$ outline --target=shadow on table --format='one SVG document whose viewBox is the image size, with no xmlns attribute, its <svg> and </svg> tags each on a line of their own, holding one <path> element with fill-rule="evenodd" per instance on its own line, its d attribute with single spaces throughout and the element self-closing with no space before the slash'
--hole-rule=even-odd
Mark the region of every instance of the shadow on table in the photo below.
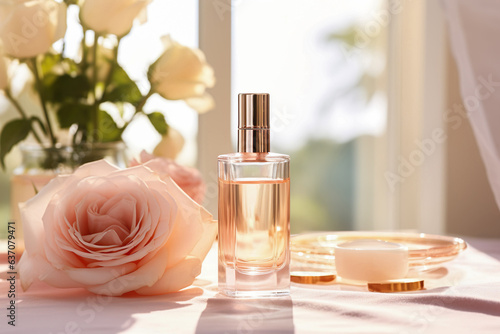
<svg viewBox="0 0 500 334">
<path fill-rule="evenodd" d="M 197 334 L 208 333 L 221 333 L 225 334 L 236 333 L 294 333 L 295 331 L 293 320 L 293 308 L 292 301 L 290 297 L 275 299 L 258 299 L 254 300 L 246 299 L 232 299 L 218 294 L 215 298 L 208 299 L 206 308 L 202 313 L 198 322 L 196 332 Z"/>
<path fill-rule="evenodd" d="M 137 322 L 137 316 L 159 311 L 179 309 L 190 305 L 190 300 L 203 294 L 203 290 L 199 288 L 191 288 L 175 293 L 158 296 L 140 296 L 131 292 L 123 297 L 112 297 L 92 294 L 82 289 L 57 289 L 48 287 L 44 289 L 34 289 L 20 295 L 18 307 L 24 316 L 15 327 L 24 333 L 105 333 L 110 334 L 121 333 L 132 327 Z"/>
</svg>

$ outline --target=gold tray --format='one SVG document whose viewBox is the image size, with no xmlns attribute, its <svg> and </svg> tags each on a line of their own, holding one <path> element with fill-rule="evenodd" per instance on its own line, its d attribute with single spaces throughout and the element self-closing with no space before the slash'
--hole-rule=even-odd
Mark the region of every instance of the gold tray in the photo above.
<svg viewBox="0 0 500 334">
<path fill-rule="evenodd" d="M 292 270 L 308 270 L 335 271 L 335 262 L 334 245 L 341 243 L 361 239 L 375 239 L 404 244 L 409 247 L 409 265 L 410 269 L 419 271 L 431 269 L 436 267 L 440 264 L 451 260 L 467 248 L 466 242 L 462 239 L 454 237 L 442 236 L 420 233 L 387 232 L 348 231 L 344 232 L 331 232 L 309 233 L 292 236 L 291 241 L 291 248 Z"/>
</svg>

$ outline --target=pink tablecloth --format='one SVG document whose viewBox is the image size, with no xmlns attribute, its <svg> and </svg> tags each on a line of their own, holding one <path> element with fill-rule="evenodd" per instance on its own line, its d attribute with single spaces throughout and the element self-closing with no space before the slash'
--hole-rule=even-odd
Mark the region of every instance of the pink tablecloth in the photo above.
<svg viewBox="0 0 500 334">
<path fill-rule="evenodd" d="M 455 333 L 500 333 L 500 261 L 471 247 L 453 261 L 434 271 L 426 274 L 427 289 L 419 292 L 388 294 L 368 292 L 365 288 L 335 284 L 318 286 L 293 284 L 291 298 L 268 300 L 233 300 L 218 295 L 216 287 L 216 248 L 212 249 L 204 265 L 203 273 L 191 288 L 175 294 L 153 297 L 138 297 L 116 298 L 96 296 L 79 289 L 55 289 L 38 282 L 27 293 L 17 292 L 16 327 L 8 326 L 6 317 L 9 300 L 7 296 L 8 285 L 5 279 L 6 264 L 1 266 L 0 297 L 0 333 L 182 333 Z M 483 242 L 493 251 L 500 252 L 500 240 Z M 482 240 L 475 240 L 479 248 Z"/>
</svg>

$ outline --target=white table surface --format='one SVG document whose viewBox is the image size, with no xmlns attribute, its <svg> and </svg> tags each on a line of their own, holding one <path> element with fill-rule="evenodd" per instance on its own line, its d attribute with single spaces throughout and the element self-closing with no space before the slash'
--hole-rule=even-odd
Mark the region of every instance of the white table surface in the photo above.
<svg viewBox="0 0 500 334">
<path fill-rule="evenodd" d="M 6 310 L 8 306 L 5 255 L 0 266 L 0 329 L 1 333 L 153 333 L 455 333 L 500 333 L 500 261 L 471 247 L 454 260 L 425 276 L 426 290 L 415 292 L 386 294 L 370 292 L 365 288 L 338 284 L 314 285 L 292 284 L 291 297 L 276 299 L 252 300 L 236 300 L 217 295 L 217 256 L 215 246 L 209 254 L 204 264 L 202 273 L 193 286 L 175 294 L 149 297 L 109 297 L 97 296 L 80 289 L 56 289 L 41 283 L 35 283 L 28 292 L 23 293 L 18 286 L 16 327 L 7 325 Z M 483 245 L 494 254 L 500 254 L 500 240 L 486 240 L 476 239 L 472 241 L 479 249 Z"/>
</svg>

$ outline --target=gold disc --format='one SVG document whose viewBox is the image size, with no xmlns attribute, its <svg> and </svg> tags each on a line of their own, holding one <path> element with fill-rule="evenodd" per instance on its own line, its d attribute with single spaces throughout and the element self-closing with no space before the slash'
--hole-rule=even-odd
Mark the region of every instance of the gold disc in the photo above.
<svg viewBox="0 0 500 334">
<path fill-rule="evenodd" d="M 313 284 L 323 282 L 329 282 L 334 281 L 336 277 L 334 274 L 325 272 L 303 271 L 295 271 L 291 273 L 290 278 L 292 282 L 304 284 Z"/>
<path fill-rule="evenodd" d="M 378 292 L 382 292 L 387 293 L 396 292 L 413 291 L 422 290 L 424 287 L 424 280 L 416 279 L 400 279 L 396 280 L 392 280 L 383 282 L 373 283 L 368 283 L 368 287 L 369 291 Z"/>
</svg>

